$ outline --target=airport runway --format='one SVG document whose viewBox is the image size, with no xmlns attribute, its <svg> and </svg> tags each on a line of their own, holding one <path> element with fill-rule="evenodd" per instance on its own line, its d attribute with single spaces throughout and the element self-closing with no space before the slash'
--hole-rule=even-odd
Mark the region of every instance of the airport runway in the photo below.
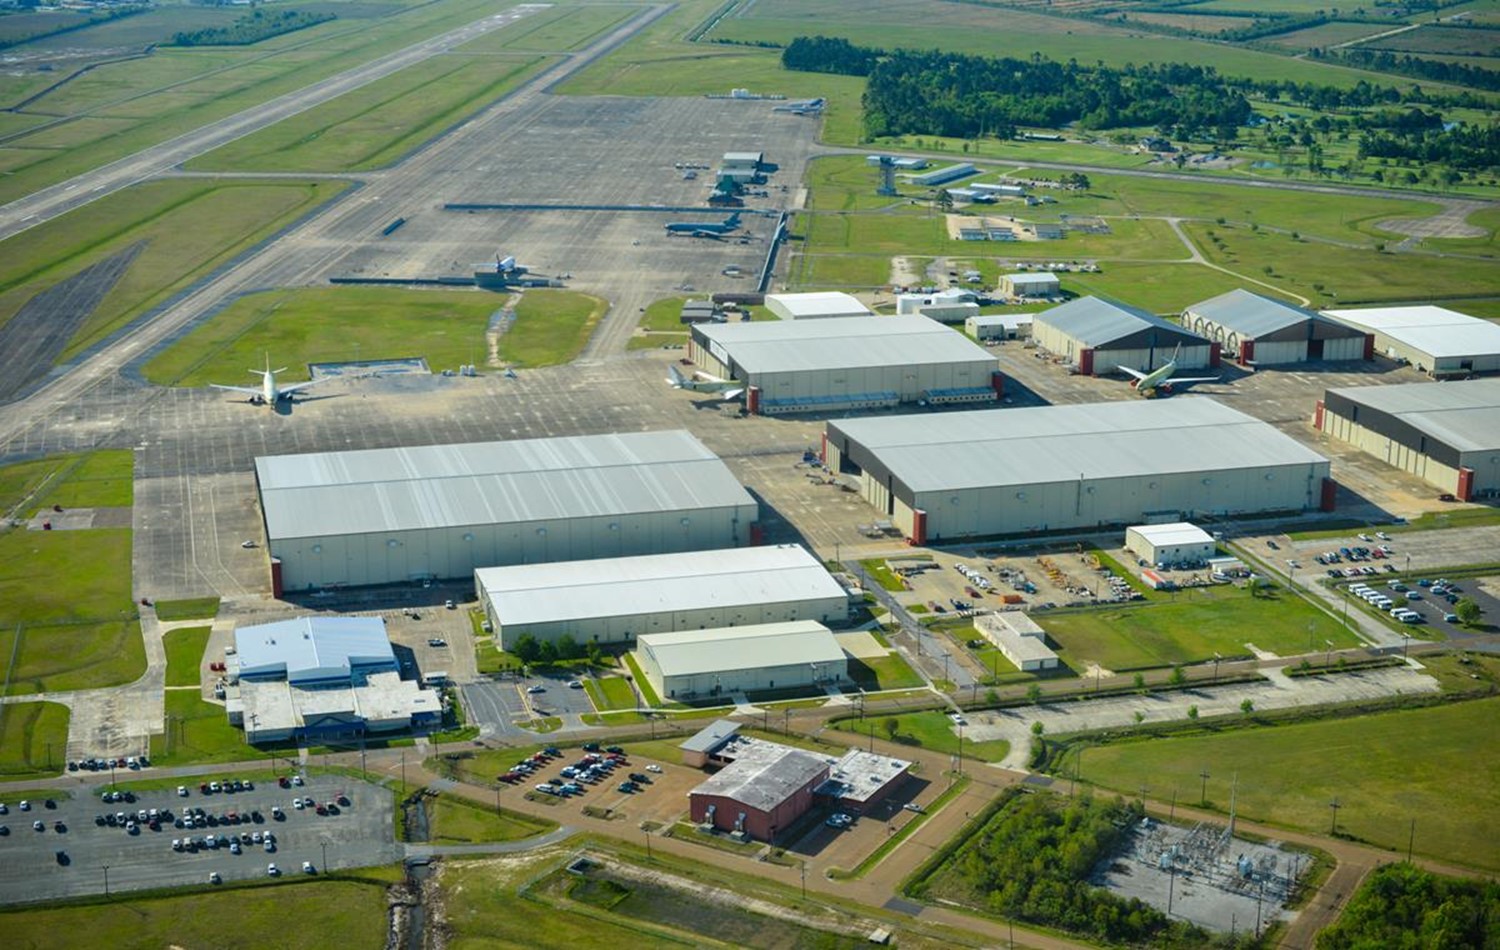
<svg viewBox="0 0 1500 950">
<path fill-rule="evenodd" d="M 435 56 L 546 7 L 526 3 L 421 42 L 199 128 L 0 207 L 0 241 L 120 190 L 167 171 L 183 162 Z"/>
</svg>

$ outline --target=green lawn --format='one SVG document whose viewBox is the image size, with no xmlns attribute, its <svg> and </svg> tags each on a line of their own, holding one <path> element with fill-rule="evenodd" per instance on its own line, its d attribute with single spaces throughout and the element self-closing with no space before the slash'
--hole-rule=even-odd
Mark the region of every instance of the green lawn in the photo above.
<svg viewBox="0 0 1500 950">
<path fill-rule="evenodd" d="M 636 695 L 630 683 L 622 676 L 608 676 L 600 679 L 586 681 L 597 688 L 596 705 L 602 699 L 601 710 L 632 710 L 636 708 L 637 702 Z"/>
<path fill-rule="evenodd" d="M 1062 275 L 1062 289 L 1080 295 L 1096 295 L 1109 297 L 1160 314 L 1179 314 L 1187 307 L 1234 289 L 1245 289 L 1274 298 L 1284 296 L 1272 290 L 1197 263 L 1168 263 L 1164 264 L 1116 261 L 1103 265 L 1100 273 L 1073 273 Z M 1255 279 L 1264 279 L 1264 274 L 1246 274 Z M 1286 298 L 1291 304 L 1300 302 Z"/>
<path fill-rule="evenodd" d="M 327 172 L 366 170 L 389 164 L 444 129 L 459 122 L 532 76 L 545 60 L 538 56 L 467 55 L 452 52 L 417 64 L 219 148 L 187 163 L 189 170 Z"/>
<path fill-rule="evenodd" d="M 548 52 L 576 49 L 598 38 L 640 11 L 641 7 L 622 5 L 616 6 L 557 6 L 530 14 L 523 20 L 503 30 L 489 33 L 457 48 L 464 52 L 495 52 L 509 50 L 543 51 Z"/>
<path fill-rule="evenodd" d="M 307 378 L 306 364 L 314 362 L 424 357 L 433 370 L 484 361 L 486 328 L 491 315 L 502 306 L 500 298 L 482 292 L 405 290 L 390 288 L 334 287 L 271 291 L 243 296 L 144 365 L 146 378 L 161 385 L 201 386 L 210 382 L 233 383 L 246 380 L 246 367 L 261 365 L 268 354 L 277 366 L 291 366 L 287 381 Z"/>
<path fill-rule="evenodd" d="M 518 840 L 543 833 L 557 827 L 556 823 L 510 811 L 500 811 L 450 796 L 439 796 L 428 803 L 428 810 L 430 839 L 437 844 L 461 844 Z"/>
<path fill-rule="evenodd" d="M 58 703 L 32 702 L 0 706 L 0 781 L 15 781 L 61 774 L 64 765 L 70 716 L 69 708 Z"/>
<path fill-rule="evenodd" d="M 153 606 L 159 621 L 174 621 L 198 619 L 211 619 L 216 616 L 220 605 L 220 597 L 216 596 L 175 600 L 156 601 Z"/>
<path fill-rule="evenodd" d="M 96 507 L 130 507 L 133 499 L 133 454 L 128 450 L 99 450 L 92 453 L 60 455 L 0 467 L 0 513 L 8 513 L 29 498 L 22 515 L 57 504 L 65 508 Z"/>
<path fill-rule="evenodd" d="M 31 531 L 17 528 L 0 534 L 0 632 L 20 621 L 29 624 L 55 624 L 134 619 L 138 614 L 131 598 L 131 531 L 123 527 L 70 531 Z"/>
<path fill-rule="evenodd" d="M 247 182 L 170 179 L 144 183 L 107 196 L 0 243 L 0 323 L 7 321 L 33 296 L 94 264 L 138 245 L 140 251 L 99 307 L 85 318 L 61 357 L 70 358 L 233 257 L 339 193 L 346 185 L 334 182 Z M 238 366 L 235 378 L 242 378 L 244 366 Z"/>
<path fill-rule="evenodd" d="M 882 657 L 848 658 L 849 677 L 866 691 L 874 691 L 916 688 L 925 685 L 925 680 L 898 654 L 892 653 Z"/>
<path fill-rule="evenodd" d="M 1173 599 L 1129 606 L 1111 606 L 1048 612 L 1036 617 L 1060 649 L 1060 655 L 1070 667 L 1081 672 L 1091 662 L 1114 672 L 1212 660 L 1216 651 L 1226 656 L 1249 655 L 1247 644 L 1286 656 L 1322 648 L 1326 639 L 1338 647 L 1356 646 L 1360 641 L 1337 622 L 1295 596 L 1278 589 L 1269 590 L 1264 597 L 1253 598 L 1243 590 L 1224 587 L 1180 592 Z"/>
<path fill-rule="evenodd" d="M 6 935 L 6 945 L 15 950 L 42 950 L 87 944 L 121 947 L 219 947 L 240 950 L 273 946 L 281 950 L 320 950 L 332 946 L 383 947 L 388 929 L 386 891 L 390 882 L 376 870 L 324 878 L 290 877 L 281 882 L 209 888 L 204 870 L 204 887 L 168 896 L 137 897 L 123 896 L 100 903 L 0 910 L 0 928 Z"/>
<path fill-rule="evenodd" d="M 608 302 L 573 290 L 526 290 L 515 308 L 516 320 L 500 339 L 499 350 L 502 360 L 519 367 L 535 367 L 564 364 L 575 358 L 585 347 L 591 334 L 608 307 Z"/>
<path fill-rule="evenodd" d="M 1209 772 L 1207 796 L 1216 808 L 1227 810 L 1232 779 L 1237 775 L 1236 808 L 1239 816 L 1322 833 L 1331 827 L 1330 801 L 1339 800 L 1338 830 L 1378 845 L 1405 851 L 1411 820 L 1416 819 L 1415 852 L 1492 871 L 1500 870 L 1500 763 L 1490 739 L 1500 700 L 1495 698 L 1353 718 L 1230 731 L 1214 735 L 1155 739 L 1090 748 L 1083 756 L 1080 775 L 1086 780 L 1132 793 L 1145 784 L 1155 798 L 1165 798 L 1177 787 L 1184 801 L 1195 802 L 1202 769 Z"/>
<path fill-rule="evenodd" d="M 150 753 L 153 765 L 163 767 L 226 762 L 259 758 L 270 755 L 245 742 L 243 730 L 229 724 L 224 707 L 204 701 L 195 690 L 168 690 L 165 695 L 166 735 L 152 735 Z"/>
<path fill-rule="evenodd" d="M 208 626 L 175 629 L 166 633 L 163 638 L 167 661 L 165 686 L 191 686 L 200 684 L 201 663 L 212 628 Z"/>
<path fill-rule="evenodd" d="M 889 716 L 872 715 L 863 720 L 849 719 L 839 721 L 834 727 L 845 732 L 867 735 L 873 730 L 876 738 L 886 739 L 891 735 L 887 727 L 888 720 L 894 719 L 896 723 L 895 742 L 956 755 L 959 751 L 959 741 L 955 726 L 943 712 L 933 710 Z M 1003 740 L 976 742 L 965 740 L 961 750 L 965 757 L 987 762 L 1001 761 L 1009 752 L 1010 744 Z"/>
<path fill-rule="evenodd" d="M 903 581 L 889 566 L 887 562 L 881 559 L 869 559 L 860 561 L 861 565 L 865 570 L 884 590 L 896 592 L 904 592 L 906 587 Z"/>
</svg>

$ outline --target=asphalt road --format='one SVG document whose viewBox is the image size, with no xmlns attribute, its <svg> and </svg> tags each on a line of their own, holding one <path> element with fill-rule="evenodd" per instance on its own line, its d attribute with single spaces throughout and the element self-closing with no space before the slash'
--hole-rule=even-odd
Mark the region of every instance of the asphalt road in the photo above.
<svg viewBox="0 0 1500 950">
<path fill-rule="evenodd" d="M 527 4 L 493 15 L 390 54 L 194 130 L 0 207 L 0 241 L 22 232 L 114 192 L 164 172 L 185 161 L 371 83 L 507 25 L 546 7 Z"/>
<path fill-rule="evenodd" d="M 389 791 L 343 776 L 311 776 L 303 788 L 282 789 L 273 782 L 256 783 L 255 791 L 201 795 L 194 780 L 184 779 L 192 791 L 186 799 L 169 790 L 139 793 L 134 804 L 100 802 L 96 790 L 72 800 L 58 798 L 55 811 L 38 807 L 24 813 L 13 806 L 0 822 L 10 826 L 10 834 L 0 838 L 0 904 L 41 901 L 103 892 L 106 873 L 110 892 L 207 883 L 211 872 L 217 871 L 225 882 L 268 877 L 267 864 L 275 862 L 286 879 L 301 876 L 304 860 L 321 869 L 326 851 L 328 865 L 333 869 L 387 864 L 399 859 L 403 852 L 394 838 L 393 798 Z M 185 807 L 202 808 L 209 813 L 262 811 L 263 822 L 177 830 L 170 821 L 154 832 L 144 827 L 135 836 L 118 827 L 95 825 L 97 813 L 166 807 L 179 815 Z M 234 855 L 226 848 L 188 852 L 171 849 L 173 837 L 218 835 L 269 830 L 276 835 L 275 851 L 267 853 L 262 845 L 242 845 L 242 854 Z M 352 803 L 338 815 L 319 816 L 312 810 L 293 808 L 293 794 L 327 802 L 342 792 Z M 285 821 L 273 820 L 270 806 L 279 805 L 285 812 Z M 30 826 L 35 819 L 45 819 L 46 830 L 38 833 Z M 56 851 L 66 852 L 68 864 L 60 863 Z M 55 831 L 54 822 L 63 821 L 67 831 Z"/>
</svg>

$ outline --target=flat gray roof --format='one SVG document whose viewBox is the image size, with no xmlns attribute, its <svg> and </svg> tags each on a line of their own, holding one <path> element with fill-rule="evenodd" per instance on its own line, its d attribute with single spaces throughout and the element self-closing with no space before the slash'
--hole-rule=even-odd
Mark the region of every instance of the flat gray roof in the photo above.
<svg viewBox="0 0 1500 950">
<path fill-rule="evenodd" d="M 1093 347 L 1125 342 L 1133 336 L 1149 331 L 1157 331 L 1156 346 L 1183 343 L 1189 345 L 1206 345 L 1209 341 L 1185 328 L 1139 308 L 1096 296 L 1086 296 L 1035 314 L 1034 323 L 1055 327 L 1086 346 Z"/>
<path fill-rule="evenodd" d="M 1382 334 L 1435 358 L 1465 357 L 1500 353 L 1500 325 L 1438 306 L 1419 306 L 1331 310 L 1323 311 L 1326 315 L 1351 326 Z"/>
<path fill-rule="evenodd" d="M 639 635 L 637 641 L 639 650 L 648 650 L 665 677 L 710 674 L 719 672 L 782 666 L 840 665 L 838 672 L 842 676 L 846 655 L 829 629 L 814 621 L 800 620 L 787 622 Z"/>
<path fill-rule="evenodd" d="M 743 370 L 752 373 L 807 371 L 914 365 L 930 363 L 974 362 L 998 363 L 993 355 L 958 332 L 921 315 L 878 317 L 837 317 L 814 320 L 735 323 L 695 327 L 693 332 L 709 341 L 711 351 L 725 354 Z"/>
<path fill-rule="evenodd" d="M 679 748 L 691 752 L 710 753 L 738 734 L 740 724 L 728 719 L 720 719 L 703 728 L 687 740 L 680 744 Z"/>
<path fill-rule="evenodd" d="M 488 524 L 755 505 L 755 500 L 712 452 L 685 430 L 648 432 L 258 457 L 255 464 L 269 539 L 376 533 Z"/>
<path fill-rule="evenodd" d="M 1327 463 L 1327 459 L 1263 422 L 1205 396 L 1180 396 L 1170 399 L 940 413 L 829 421 L 828 433 L 858 445 L 912 492 L 920 492 L 1180 473 L 1207 472 L 1269 466 Z"/>
<path fill-rule="evenodd" d="M 582 619 L 848 597 L 846 591 L 814 556 L 796 544 L 486 568 L 475 570 L 476 586 L 492 601 L 502 625 L 522 625 Z"/>
<path fill-rule="evenodd" d="M 829 779 L 817 790 L 822 794 L 835 795 L 842 799 L 865 802 L 910 768 L 911 762 L 852 748 L 831 766 Z"/>
<path fill-rule="evenodd" d="M 1448 445 L 1461 452 L 1500 450 L 1500 377 L 1476 380 L 1447 382 L 1423 382 L 1386 386 L 1353 387 L 1330 390 L 1329 395 L 1336 395 L 1396 418 L 1424 434 Z"/>
<path fill-rule="evenodd" d="M 1304 324 L 1310 323 L 1344 331 L 1346 335 L 1356 335 L 1360 332 L 1314 312 L 1271 298 L 1242 289 L 1236 289 L 1193 305 L 1186 309 L 1186 313 L 1212 321 L 1250 339 L 1260 338 Z"/>
</svg>

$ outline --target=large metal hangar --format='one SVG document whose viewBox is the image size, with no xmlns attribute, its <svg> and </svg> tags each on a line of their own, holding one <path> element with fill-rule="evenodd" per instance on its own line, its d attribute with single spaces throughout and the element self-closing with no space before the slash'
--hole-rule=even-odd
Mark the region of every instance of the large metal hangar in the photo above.
<svg viewBox="0 0 1500 950">
<path fill-rule="evenodd" d="M 1315 427 L 1393 466 L 1415 475 L 1462 501 L 1500 495 L 1500 378 L 1481 380 L 1330 389 L 1316 407 Z"/>
<path fill-rule="evenodd" d="M 1436 378 L 1500 371 L 1500 325 L 1438 306 L 1425 305 L 1401 307 L 1328 310 L 1325 315 L 1356 329 L 1373 334 L 1375 351 L 1390 358 L 1406 362 Z"/>
<path fill-rule="evenodd" d="M 1121 366 L 1148 373 L 1175 358 L 1178 369 L 1196 369 L 1219 365 L 1219 348 L 1217 344 L 1183 327 L 1141 309 L 1099 297 L 1087 296 L 1033 315 L 1032 337 L 1044 350 L 1066 359 L 1081 375 L 1094 376 L 1111 374 Z"/>
<path fill-rule="evenodd" d="M 872 312 L 854 296 L 840 292 L 809 292 L 801 293 L 765 294 L 765 305 L 768 311 L 784 320 L 811 319 L 826 319 L 844 317 L 873 316 Z"/>
<path fill-rule="evenodd" d="M 1273 365 L 1297 363 L 1313 360 L 1340 361 L 1368 359 L 1373 356 L 1374 335 L 1308 310 L 1242 289 L 1236 289 L 1188 307 L 1183 314 L 1183 324 L 1205 337 L 1220 344 L 1223 351 L 1242 365 Z"/>
<path fill-rule="evenodd" d="M 816 621 L 806 620 L 738 627 L 642 634 L 635 654 L 648 681 L 663 700 L 681 700 L 756 691 L 835 686 L 847 682 L 848 658 L 829 629 Z"/>
<path fill-rule="evenodd" d="M 1185 520 L 1195 517 L 1332 508 L 1335 486 L 1329 476 L 1329 461 L 1271 426 L 1204 396 L 1153 402 L 1121 402 L 830 421 L 825 432 L 824 457 L 830 469 L 858 475 L 863 497 L 886 515 L 915 543 L 1051 530 Z"/>
<path fill-rule="evenodd" d="M 748 411 L 767 414 L 886 407 L 922 401 L 934 404 L 993 401 L 1001 385 L 996 358 L 967 338 L 921 315 L 877 318 L 853 317 L 694 326 L 689 346 L 689 358 L 707 372 L 746 383 Z"/>
<path fill-rule="evenodd" d="M 474 572 L 476 592 L 503 650 L 510 649 L 523 634 L 554 642 L 566 634 L 578 642 L 628 642 L 642 634 L 800 620 L 842 625 L 848 621 L 849 595 L 814 556 L 796 544 L 554 563 L 481 568 Z"/>
<path fill-rule="evenodd" d="M 471 576 L 476 567 L 725 548 L 757 541 L 758 504 L 715 455 L 685 430 L 258 457 L 256 475 L 272 562 L 273 588 L 275 592 Z"/>
</svg>

